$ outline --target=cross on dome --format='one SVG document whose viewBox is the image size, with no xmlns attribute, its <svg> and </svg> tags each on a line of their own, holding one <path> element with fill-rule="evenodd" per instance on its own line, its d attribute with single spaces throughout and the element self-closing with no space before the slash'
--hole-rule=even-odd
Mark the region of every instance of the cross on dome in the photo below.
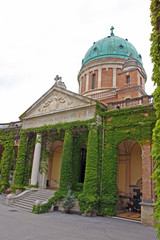
<svg viewBox="0 0 160 240">
<path fill-rule="evenodd" d="M 110 30 L 111 30 L 111 34 L 109 35 L 114 36 L 113 29 L 114 31 L 114 27 L 112 26 Z"/>
</svg>

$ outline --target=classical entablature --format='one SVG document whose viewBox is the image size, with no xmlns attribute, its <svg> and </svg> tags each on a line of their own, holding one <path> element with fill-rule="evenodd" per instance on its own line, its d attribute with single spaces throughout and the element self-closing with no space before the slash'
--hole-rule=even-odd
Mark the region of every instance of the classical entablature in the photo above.
<svg viewBox="0 0 160 240">
<path fill-rule="evenodd" d="M 55 84 L 55 85 L 50 89 L 30 107 L 25 113 L 20 116 L 20 118 L 22 122 L 22 127 L 23 129 L 43 126 L 44 125 L 50 125 L 60 123 L 76 121 L 78 120 L 83 121 L 88 120 L 92 118 L 94 118 L 95 114 L 96 106 L 96 101 L 87 97 L 77 94 L 67 90 L 64 88 L 60 87 Z"/>
</svg>

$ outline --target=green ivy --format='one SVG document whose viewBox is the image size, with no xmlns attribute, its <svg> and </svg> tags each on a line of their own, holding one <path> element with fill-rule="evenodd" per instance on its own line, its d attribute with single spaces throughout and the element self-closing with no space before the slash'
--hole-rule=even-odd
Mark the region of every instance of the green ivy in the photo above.
<svg viewBox="0 0 160 240">
<path fill-rule="evenodd" d="M 98 146 L 98 127 L 95 125 L 94 125 L 90 127 L 88 139 L 87 152 L 86 163 L 85 178 L 83 190 L 83 193 L 79 195 L 78 199 L 79 201 L 80 211 L 82 212 L 86 211 L 88 213 L 92 211 L 97 210 L 98 206 L 98 189 L 97 174 Z"/>
<path fill-rule="evenodd" d="M 20 142 L 19 146 L 17 159 L 16 164 L 16 168 L 14 180 L 14 184 L 17 185 L 23 185 L 25 172 L 25 163 L 27 151 L 27 134 L 23 131 L 21 131 Z"/>
<path fill-rule="evenodd" d="M 1 186 L 4 186 L 4 189 L 6 189 L 10 186 L 9 177 L 10 179 L 10 174 L 13 163 L 14 161 L 15 163 L 15 159 L 14 142 L 14 132 L 12 131 L 8 133 L 6 133 L 6 138 L 4 142 L 4 149 L 1 161 L 1 177 L 0 175 L 1 182 Z"/>
<path fill-rule="evenodd" d="M 47 148 L 48 137 L 47 134 L 43 134 L 42 139 L 42 148 L 41 152 L 40 167 L 40 171 L 41 175 L 43 173 L 47 174 L 48 172 L 48 165 L 47 160 L 49 159 L 50 155 L 50 153 Z"/>
<path fill-rule="evenodd" d="M 62 191 L 64 190 L 59 190 L 55 192 L 54 196 L 49 199 L 48 199 L 47 203 L 40 205 L 33 205 L 33 209 L 32 212 L 36 214 L 46 213 L 47 212 L 51 209 L 52 205 L 56 205 L 56 203 L 60 200 L 62 200 L 65 196 L 67 191 L 66 190 Z"/>
<path fill-rule="evenodd" d="M 56 130 L 59 135 L 62 131 L 62 130 L 64 131 L 68 129 L 79 129 L 88 127 L 97 120 L 95 119 L 97 118 L 92 118 L 92 119 L 84 121 L 77 121 L 62 123 L 60 123 L 52 125 L 46 125 L 39 127 L 33 128 L 29 128 L 25 130 L 22 130 L 26 133 L 34 132 L 35 133 L 41 133 L 48 132 L 48 133 L 53 131 L 54 133 Z"/>
<path fill-rule="evenodd" d="M 65 132 L 64 142 L 62 155 L 61 166 L 60 183 L 59 189 L 62 190 L 66 190 L 71 187 L 71 183 L 72 165 L 73 147 L 73 135 L 72 130 L 68 129 Z"/>
<path fill-rule="evenodd" d="M 141 145 L 147 141 L 152 142 L 152 131 L 155 124 L 156 119 L 155 112 L 152 106 L 139 106 L 141 107 L 132 108 L 110 111 L 105 112 L 103 115 L 106 119 L 105 128 L 105 136 L 104 149 L 102 182 L 102 193 L 100 198 L 99 209 L 99 215 L 116 215 L 116 205 L 118 197 L 117 190 L 117 161 L 118 157 L 117 152 L 119 144 L 127 139 L 131 139 L 137 141 Z"/>
<path fill-rule="evenodd" d="M 156 88 L 153 95 L 154 95 L 154 106 L 156 110 L 157 120 L 153 133 L 153 147 L 152 156 L 154 157 L 155 163 L 155 170 L 153 176 L 155 180 L 156 184 L 156 189 L 155 187 L 157 198 L 156 204 L 155 219 L 157 223 L 154 228 L 158 228 L 157 232 L 157 236 L 160 240 L 160 1 L 156 0 L 151 0 L 150 11 L 151 9 L 151 22 L 152 26 L 151 41 L 152 43 L 150 52 L 152 60 L 153 65 L 154 64 L 153 68 L 152 79 L 154 83 L 156 86 Z"/>
<path fill-rule="evenodd" d="M 97 193 L 97 167 L 98 149 L 98 131 L 97 126 L 91 126 L 89 131 L 88 142 L 87 150 L 86 165 L 85 177 L 83 193 L 86 194 L 96 195 Z"/>
<path fill-rule="evenodd" d="M 86 129 L 84 132 L 75 134 L 74 137 L 74 141 L 73 145 L 74 145 L 73 151 L 73 155 L 72 170 L 73 168 L 72 175 L 72 190 L 74 191 L 81 192 L 83 189 L 83 183 L 79 183 L 80 171 L 81 163 L 81 159 L 82 147 L 87 147 L 88 134 L 88 130 Z"/>
<path fill-rule="evenodd" d="M 51 199 L 46 204 L 42 205 L 34 206 L 33 211 L 37 213 L 47 212 L 54 203 L 55 205 L 57 201 L 63 199 L 68 189 L 72 189 L 75 196 L 78 197 L 80 207 L 80 211 L 88 213 L 94 211 L 100 215 L 116 215 L 116 205 L 118 197 L 117 194 L 117 150 L 120 143 L 127 139 L 132 139 L 136 141 L 141 145 L 147 141 L 152 141 L 152 130 L 156 121 L 155 111 L 151 105 L 147 106 L 143 106 L 125 109 L 110 111 L 103 111 L 99 112 L 103 118 L 103 124 L 99 121 L 98 125 L 92 123 L 92 122 L 84 124 L 82 123 L 78 126 L 73 124 L 71 129 L 67 128 L 66 125 L 61 125 L 61 128 L 56 129 L 50 128 L 53 130 L 48 131 L 49 136 L 49 140 L 53 141 L 60 140 L 64 141 L 63 153 L 62 160 L 60 185 L 59 189 Z M 82 183 L 78 183 L 79 177 L 80 165 L 81 149 L 84 145 L 87 146 L 87 154 L 85 178 L 84 184 Z"/>
<path fill-rule="evenodd" d="M 27 148 L 25 160 L 24 172 L 23 185 L 26 186 L 29 184 L 29 179 L 31 178 L 32 162 L 34 153 L 35 141 L 36 137 L 35 134 L 30 134 L 27 139 Z"/>
<path fill-rule="evenodd" d="M 42 135 L 42 152 L 41 157 L 40 172 L 47 172 L 48 169 L 47 164 L 47 158 L 49 157 L 49 153 L 46 146 L 46 142 L 49 141 L 55 142 L 53 141 L 59 140 L 63 141 L 64 139 L 64 135 L 65 131 L 68 131 L 76 129 L 87 129 L 90 125 L 91 123 L 95 121 L 95 118 L 85 121 L 78 121 L 66 123 L 60 123 L 53 125 L 48 125 L 36 128 L 29 128 L 25 130 L 21 130 L 20 145 L 19 145 L 17 162 L 16 167 L 15 177 L 14 180 L 14 184 L 25 185 L 29 184 L 28 183 L 29 178 L 31 174 L 31 169 L 32 163 L 33 153 L 35 142 L 35 137 L 37 133 L 41 133 Z M 73 179 L 73 171 L 71 175 Z M 77 144 L 77 150 L 79 146 Z M 74 135 L 73 138 L 74 140 Z"/>
</svg>

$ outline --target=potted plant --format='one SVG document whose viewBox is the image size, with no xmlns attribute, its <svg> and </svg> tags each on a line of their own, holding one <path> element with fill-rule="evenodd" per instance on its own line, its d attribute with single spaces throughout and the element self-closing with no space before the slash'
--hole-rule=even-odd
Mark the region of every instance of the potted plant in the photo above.
<svg viewBox="0 0 160 240">
<path fill-rule="evenodd" d="M 67 194 L 63 200 L 62 205 L 62 206 L 64 209 L 65 213 L 70 213 L 70 211 L 75 205 L 75 197 L 72 193 L 70 189 L 69 189 Z"/>
</svg>

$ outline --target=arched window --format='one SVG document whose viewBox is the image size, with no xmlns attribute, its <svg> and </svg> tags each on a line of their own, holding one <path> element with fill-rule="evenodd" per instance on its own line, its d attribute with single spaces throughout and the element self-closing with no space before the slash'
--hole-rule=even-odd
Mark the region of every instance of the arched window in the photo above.
<svg viewBox="0 0 160 240">
<path fill-rule="evenodd" d="M 126 84 L 130 84 L 130 77 L 131 76 L 127 75 L 126 80 Z"/>
<path fill-rule="evenodd" d="M 92 79 L 92 89 L 95 89 L 96 78 L 96 74 L 93 74 Z"/>
</svg>

